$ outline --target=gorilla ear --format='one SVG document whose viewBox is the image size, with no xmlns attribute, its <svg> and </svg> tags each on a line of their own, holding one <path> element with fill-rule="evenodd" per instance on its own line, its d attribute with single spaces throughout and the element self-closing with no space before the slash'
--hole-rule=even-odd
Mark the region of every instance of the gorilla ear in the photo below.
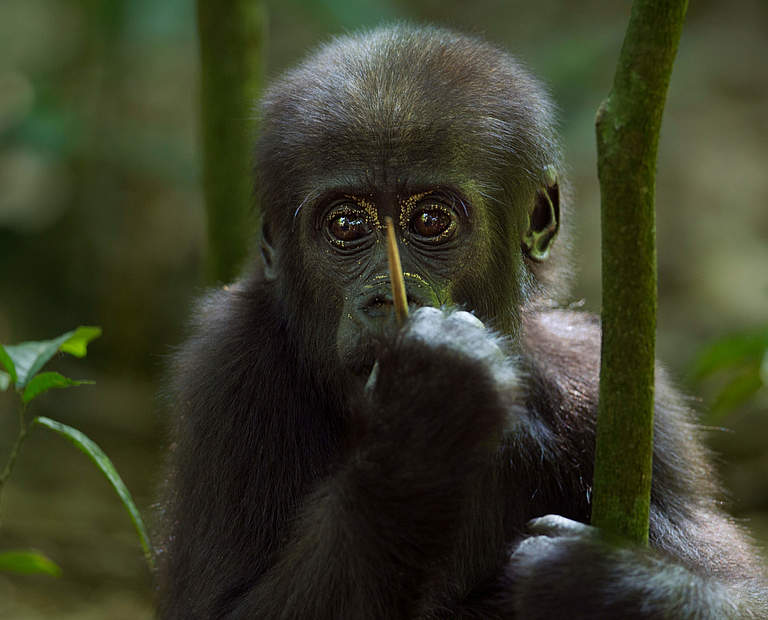
<svg viewBox="0 0 768 620">
<path fill-rule="evenodd" d="M 535 203 L 529 215 L 528 227 L 522 238 L 523 251 L 533 260 L 539 262 L 546 260 L 551 246 L 558 232 L 560 215 L 559 202 L 559 188 L 557 182 L 554 178 L 549 185 L 540 189 L 536 194 Z"/>
<path fill-rule="evenodd" d="M 276 252 L 272 244 L 272 239 L 270 227 L 266 222 L 263 222 L 260 246 L 260 250 L 263 266 L 265 279 L 271 281 L 277 279 L 277 259 Z"/>
</svg>

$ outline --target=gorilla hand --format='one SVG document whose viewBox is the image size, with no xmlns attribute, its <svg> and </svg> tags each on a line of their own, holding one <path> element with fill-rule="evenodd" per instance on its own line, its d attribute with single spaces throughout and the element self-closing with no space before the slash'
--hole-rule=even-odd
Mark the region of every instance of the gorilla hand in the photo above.
<svg viewBox="0 0 768 620">
<path fill-rule="evenodd" d="M 405 472 L 434 470 L 437 480 L 449 474 L 461 478 L 479 461 L 484 461 L 499 445 L 512 400 L 517 392 L 518 376 L 512 360 L 502 352 L 502 341 L 485 328 L 480 320 L 468 312 L 447 311 L 425 306 L 413 313 L 394 341 L 384 346 L 368 384 L 372 422 L 377 436 L 390 433 L 397 436 L 397 457 Z"/>
<path fill-rule="evenodd" d="M 609 617 L 630 619 L 668 618 L 751 618 L 734 599 L 725 597 L 721 586 L 694 573 L 650 548 L 608 542 L 596 528 L 556 515 L 548 515 L 531 521 L 528 525 L 531 536 L 521 541 L 512 554 L 508 568 L 508 576 L 513 584 L 514 608 L 518 616 L 533 620 L 557 617 L 564 608 L 574 610 L 574 618 L 584 618 L 576 610 L 590 610 L 588 618 Z M 710 610 L 704 616 L 701 610 Z"/>
<path fill-rule="evenodd" d="M 490 464 L 499 447 L 518 383 L 516 370 L 511 359 L 502 352 L 502 341 L 485 328 L 477 318 L 466 312 L 444 311 L 429 307 L 417 310 L 393 340 L 382 347 L 358 422 L 363 428 L 359 436 L 355 472 L 360 488 L 374 489 L 377 497 L 388 497 L 386 505 L 378 508 L 396 507 L 399 529 L 405 536 L 410 530 L 422 554 L 432 548 L 436 554 L 442 551 L 465 506 L 467 493 Z"/>
</svg>

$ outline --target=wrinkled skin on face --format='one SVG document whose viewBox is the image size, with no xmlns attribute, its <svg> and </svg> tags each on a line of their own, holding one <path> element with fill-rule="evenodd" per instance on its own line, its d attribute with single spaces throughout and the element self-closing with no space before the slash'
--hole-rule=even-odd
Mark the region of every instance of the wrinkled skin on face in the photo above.
<svg viewBox="0 0 768 620">
<path fill-rule="evenodd" d="M 329 288 L 340 287 L 342 304 L 334 310 L 339 316 L 335 347 L 342 365 L 356 374 L 370 370 L 377 343 L 395 331 L 392 290 L 389 274 L 383 221 L 386 214 L 392 216 L 399 244 L 408 304 L 412 310 L 425 306 L 441 307 L 458 305 L 469 307 L 461 286 L 462 282 L 477 276 L 477 270 L 486 267 L 489 249 L 484 247 L 484 237 L 476 232 L 483 226 L 483 214 L 470 211 L 471 201 L 457 189 L 449 191 L 442 186 L 402 197 L 396 195 L 382 200 L 368 200 L 348 195 L 321 205 L 316 223 L 309 232 L 312 256 L 308 262 L 317 264 L 318 277 L 324 273 L 335 274 L 328 283 Z"/>
</svg>

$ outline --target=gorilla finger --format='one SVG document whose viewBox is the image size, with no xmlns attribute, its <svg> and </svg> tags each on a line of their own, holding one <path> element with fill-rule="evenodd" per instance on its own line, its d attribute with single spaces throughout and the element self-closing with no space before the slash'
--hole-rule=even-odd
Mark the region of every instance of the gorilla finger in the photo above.
<svg viewBox="0 0 768 620">
<path fill-rule="evenodd" d="M 465 311 L 456 311 L 450 317 L 456 320 L 459 320 L 470 325 L 481 329 L 485 329 L 484 323 L 477 317 L 473 314 L 469 312 Z"/>
<path fill-rule="evenodd" d="M 530 520 L 527 524 L 528 531 L 533 535 L 540 535 L 554 537 L 561 537 L 563 536 L 585 538 L 595 538 L 599 537 L 599 531 L 598 529 L 580 522 L 565 518 L 559 515 L 550 514 L 542 517 Z"/>
</svg>

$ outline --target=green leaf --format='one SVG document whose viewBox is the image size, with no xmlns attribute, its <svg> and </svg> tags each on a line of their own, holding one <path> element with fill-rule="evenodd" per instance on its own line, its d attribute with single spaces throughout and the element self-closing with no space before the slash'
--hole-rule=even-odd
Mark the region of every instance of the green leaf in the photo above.
<svg viewBox="0 0 768 620">
<path fill-rule="evenodd" d="M 728 336 L 716 341 L 702 351 L 695 361 L 691 372 L 694 379 L 700 379 L 719 370 L 747 363 L 759 362 L 763 355 L 768 349 L 768 329 L 764 328 L 757 331 Z"/>
<path fill-rule="evenodd" d="M 10 378 L 11 382 L 15 383 L 17 379 L 16 369 L 13 361 L 7 352 L 3 345 L 0 345 L 0 362 L 6 369 Z M 7 385 L 6 388 L 2 388 L 7 390 Z"/>
<path fill-rule="evenodd" d="M 147 532 L 140 514 L 129 491 L 120 477 L 112 462 L 97 444 L 80 431 L 74 428 L 46 417 L 37 417 L 33 420 L 33 424 L 38 424 L 58 433 L 66 438 L 89 457 L 109 481 L 120 498 L 130 516 L 139 537 L 145 557 L 150 569 L 154 569 L 154 556 Z"/>
<path fill-rule="evenodd" d="M 15 382 L 17 390 L 25 387 L 29 381 L 58 351 L 61 345 L 76 333 L 72 331 L 51 340 L 26 342 L 15 345 L 5 345 L 5 350 L 15 366 L 17 377 Z"/>
<path fill-rule="evenodd" d="M 724 415 L 740 406 L 756 393 L 763 385 L 758 368 L 751 368 L 745 373 L 737 376 L 730 381 L 721 391 L 716 398 L 710 409 L 710 414 L 707 418 L 706 423 L 714 423 L 724 417 Z"/>
<path fill-rule="evenodd" d="M 46 574 L 51 576 L 58 577 L 61 573 L 61 568 L 48 558 L 41 554 L 31 551 L 19 551 L 15 550 L 11 551 L 0 552 L 0 571 L 11 572 L 21 574 Z"/>
<path fill-rule="evenodd" d="M 4 391 L 7 390 L 11 383 L 11 376 L 7 373 L 3 371 L 0 371 L 0 391 Z"/>
<path fill-rule="evenodd" d="M 76 330 L 70 331 L 54 339 L 43 341 L 35 341 L 25 342 L 15 345 L 6 345 L 0 355 L 0 359 L 6 367 L 18 389 L 24 388 L 27 384 L 53 356 L 60 350 L 78 357 L 86 356 L 88 342 L 101 335 L 101 328 L 92 326 L 80 326 Z M 7 362 L 3 357 L 4 352 L 8 358 Z"/>
<path fill-rule="evenodd" d="M 44 372 L 38 374 L 31 379 L 24 390 L 22 397 L 23 404 L 26 404 L 38 396 L 52 388 L 66 388 L 86 384 L 93 384 L 93 381 L 81 380 L 74 380 L 66 377 L 56 372 Z"/>
<path fill-rule="evenodd" d="M 73 335 L 60 346 L 61 351 L 72 355 L 79 358 L 84 357 L 87 353 L 87 345 L 93 340 L 101 336 L 102 332 L 101 328 L 97 326 L 78 326 Z"/>
</svg>

